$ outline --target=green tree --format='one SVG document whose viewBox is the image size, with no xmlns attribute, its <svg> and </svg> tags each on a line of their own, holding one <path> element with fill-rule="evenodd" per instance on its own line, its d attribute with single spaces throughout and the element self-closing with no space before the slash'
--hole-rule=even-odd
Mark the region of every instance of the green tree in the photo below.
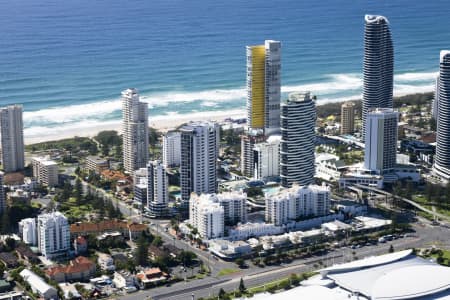
<svg viewBox="0 0 450 300">
<path fill-rule="evenodd" d="M 70 197 L 72 191 L 72 187 L 69 181 L 67 181 L 69 180 L 65 181 L 63 186 L 63 190 L 61 194 L 61 201 L 67 201 Z"/>
<path fill-rule="evenodd" d="M 299 278 L 296 274 L 292 273 L 290 276 L 290 281 L 291 285 L 296 286 L 300 283 L 300 279 Z"/>
<path fill-rule="evenodd" d="M 239 287 L 239 292 L 243 293 L 242 294 L 246 292 L 246 288 L 242 277 L 241 276 Z"/>
<path fill-rule="evenodd" d="M 219 299 L 224 300 L 229 298 L 226 292 L 225 292 L 223 288 L 222 287 L 219 291 L 218 296 Z"/>
<path fill-rule="evenodd" d="M 235 264 L 240 268 L 244 267 L 245 266 L 245 262 L 244 259 L 240 258 L 238 258 L 235 260 Z"/>
<path fill-rule="evenodd" d="M 182 250 L 178 256 L 179 261 L 185 266 L 188 266 L 192 264 L 197 257 L 197 256 L 194 252 L 190 251 Z"/>
<path fill-rule="evenodd" d="M 161 236 L 155 236 L 152 242 L 152 245 L 156 247 L 159 247 L 163 245 L 163 242 Z"/>
<path fill-rule="evenodd" d="M 157 129 L 150 127 L 149 128 L 148 134 L 149 144 L 151 145 L 155 145 L 158 141 L 159 136 L 161 135 L 160 132 L 157 131 Z"/>
<path fill-rule="evenodd" d="M 246 190 L 247 196 L 250 197 L 263 196 L 264 194 L 261 188 L 259 187 L 248 187 Z"/>
<path fill-rule="evenodd" d="M 78 177 L 75 182 L 74 190 L 73 191 L 73 195 L 75 198 L 77 205 L 81 205 L 82 203 L 83 188 L 81 180 Z"/>
<path fill-rule="evenodd" d="M 135 253 L 135 260 L 137 265 L 146 266 L 149 264 L 148 252 L 148 248 L 149 244 L 148 245 L 148 240 L 144 233 L 142 233 L 138 239 L 136 245 L 137 243 L 137 247 Z"/>
</svg>

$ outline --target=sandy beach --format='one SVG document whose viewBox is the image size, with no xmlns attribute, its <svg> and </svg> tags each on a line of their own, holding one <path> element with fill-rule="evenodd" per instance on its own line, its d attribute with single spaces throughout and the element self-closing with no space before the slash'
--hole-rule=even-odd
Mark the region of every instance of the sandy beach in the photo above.
<svg viewBox="0 0 450 300">
<path fill-rule="evenodd" d="M 77 136 L 82 137 L 94 137 L 98 132 L 106 130 L 115 130 L 121 132 L 121 121 L 114 121 L 101 124 L 102 125 L 96 124 L 93 126 L 88 123 L 80 124 L 77 128 L 69 129 L 60 129 L 56 128 L 50 132 L 47 130 L 40 132 L 36 129 L 31 132 L 24 130 L 24 135 L 25 145 L 49 141 L 60 140 Z M 245 110 L 230 110 L 232 111 L 214 112 L 201 112 L 183 115 L 176 114 L 153 117 L 149 117 L 149 126 L 155 128 L 161 132 L 165 132 L 175 128 L 182 124 L 192 121 L 215 121 L 220 122 L 228 118 L 241 118 L 245 117 Z"/>
</svg>

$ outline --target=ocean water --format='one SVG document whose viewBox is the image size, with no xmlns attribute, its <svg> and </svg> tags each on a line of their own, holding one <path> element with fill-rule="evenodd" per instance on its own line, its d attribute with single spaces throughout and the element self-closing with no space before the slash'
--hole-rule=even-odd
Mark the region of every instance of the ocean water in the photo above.
<svg viewBox="0 0 450 300">
<path fill-rule="evenodd" d="M 43 134 L 56 130 L 91 127 L 116 122 L 120 119 L 120 91 L 129 87 L 136 87 L 150 107 L 149 118 L 169 118 L 175 114 L 208 113 L 245 108 L 245 45 L 262 44 L 265 39 L 282 40 L 282 93 L 308 90 L 318 96 L 318 103 L 360 98 L 362 86 L 361 74 L 362 70 L 364 18 L 365 13 L 385 15 L 390 21 L 395 51 L 395 94 L 399 95 L 432 90 L 439 63 L 439 51 L 450 47 L 449 17 L 450 0 L 424 0 L 279 0 L 275 1 L 243 0 L 212 1 L 208 0 L 84 0 L 70 1 L 0 0 L 0 105 L 19 103 L 24 105 L 25 136 Z"/>
</svg>

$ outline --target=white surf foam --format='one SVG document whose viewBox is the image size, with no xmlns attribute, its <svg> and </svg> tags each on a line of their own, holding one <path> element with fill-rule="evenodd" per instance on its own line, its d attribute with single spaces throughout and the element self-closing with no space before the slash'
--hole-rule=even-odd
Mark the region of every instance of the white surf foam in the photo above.
<svg viewBox="0 0 450 300">
<path fill-rule="evenodd" d="M 92 103 L 49 108 L 36 111 L 27 111 L 25 105 L 24 119 L 26 135 L 32 135 L 64 131 L 73 128 L 89 128 L 103 126 L 102 124 L 118 124 L 120 120 L 108 121 L 104 120 L 113 113 L 120 116 L 121 102 L 118 98 L 109 100 Z M 242 102 L 242 111 L 245 107 L 246 89 L 242 87 L 234 89 L 214 89 L 202 91 L 191 91 L 187 92 L 179 91 L 146 95 L 142 95 L 142 101 L 148 102 L 150 108 L 157 108 L 162 111 L 176 108 L 176 104 L 196 102 L 200 102 L 203 111 L 198 113 L 211 115 L 217 112 L 210 112 L 212 107 L 218 107 L 228 102 Z M 318 104 L 348 100 L 361 99 L 362 89 L 362 76 L 358 74 L 333 74 L 325 77 L 322 82 L 283 86 L 281 92 L 286 93 L 298 91 L 309 91 L 313 94 L 318 96 Z M 409 72 L 402 74 L 397 74 L 394 78 L 394 95 L 398 96 L 433 91 L 436 72 L 423 72 L 417 73 Z M 153 116 L 150 110 L 150 119 L 161 120 L 174 113 L 158 116 Z M 192 112 L 182 115 L 177 113 L 176 116 L 194 116 L 196 112 Z"/>
</svg>

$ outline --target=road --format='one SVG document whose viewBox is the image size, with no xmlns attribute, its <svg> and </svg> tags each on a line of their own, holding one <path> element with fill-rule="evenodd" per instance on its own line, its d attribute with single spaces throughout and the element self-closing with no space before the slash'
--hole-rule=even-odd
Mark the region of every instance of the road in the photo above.
<svg viewBox="0 0 450 300">
<path fill-rule="evenodd" d="M 371 246 L 367 246 L 357 249 L 343 248 L 335 250 L 321 257 L 312 257 L 307 259 L 297 260 L 292 263 L 262 268 L 251 265 L 246 269 L 242 269 L 235 273 L 224 276 L 217 276 L 221 269 L 228 268 L 237 268 L 234 263 L 213 259 L 210 253 L 194 247 L 184 240 L 178 240 L 165 231 L 168 221 L 144 218 L 138 211 L 120 201 L 116 201 L 113 196 L 100 189 L 90 186 L 93 190 L 109 199 L 115 204 L 119 205 L 121 212 L 126 216 L 146 220 L 152 223 L 149 227 L 152 232 L 161 236 L 164 242 L 172 244 L 178 248 L 194 252 L 211 269 L 211 276 L 202 279 L 180 282 L 167 286 L 163 286 L 156 288 L 125 295 L 117 298 L 125 300 L 138 300 L 150 298 L 157 300 L 161 299 L 184 300 L 194 294 L 196 298 L 217 295 L 221 287 L 226 291 L 232 291 L 237 289 L 241 278 L 244 280 L 246 287 L 262 286 L 266 283 L 288 276 L 292 273 L 301 273 L 313 270 L 321 261 L 322 267 L 351 260 L 355 257 L 359 258 L 387 253 L 391 244 L 396 251 L 404 249 L 435 246 L 450 249 L 450 228 L 446 223 L 441 226 L 432 226 L 429 221 L 422 220 L 413 224 L 416 233 L 414 237 L 402 238 L 388 243 Z"/>
<path fill-rule="evenodd" d="M 149 226 L 150 230 L 161 237 L 165 243 L 173 245 L 180 249 L 188 250 L 193 252 L 209 267 L 212 276 L 216 276 L 221 270 L 226 268 L 235 267 L 233 263 L 226 262 L 222 260 L 215 259 L 210 252 L 201 250 L 193 246 L 188 242 L 184 240 L 179 240 L 165 231 L 165 227 L 160 224 L 168 221 L 162 221 L 153 219 L 149 219 L 144 217 L 144 220 L 148 220 L 154 224 Z"/>
<path fill-rule="evenodd" d="M 246 287 L 262 286 L 266 283 L 288 276 L 292 273 L 301 273 L 314 270 L 321 260 L 322 266 L 327 266 L 347 261 L 351 261 L 354 257 L 360 258 L 388 253 L 391 244 L 396 251 L 405 249 L 436 246 L 450 249 L 450 229 L 443 226 L 432 226 L 427 223 L 418 222 L 413 225 L 416 232 L 413 237 L 401 238 L 387 243 L 370 246 L 365 246 L 359 249 L 341 248 L 322 256 L 317 256 L 301 260 L 297 260 L 289 264 L 284 264 L 277 266 L 271 266 L 263 268 L 251 266 L 247 269 L 243 269 L 236 273 L 220 277 L 208 277 L 203 279 L 186 282 L 181 282 L 174 284 L 169 287 L 165 286 L 149 290 L 140 291 L 136 293 L 123 296 L 119 299 L 130 300 L 146 299 L 148 297 L 157 300 L 163 299 L 176 300 L 184 300 L 194 294 L 196 298 L 217 295 L 221 287 L 226 291 L 232 291 L 237 289 L 241 278 L 243 278 Z"/>
</svg>

